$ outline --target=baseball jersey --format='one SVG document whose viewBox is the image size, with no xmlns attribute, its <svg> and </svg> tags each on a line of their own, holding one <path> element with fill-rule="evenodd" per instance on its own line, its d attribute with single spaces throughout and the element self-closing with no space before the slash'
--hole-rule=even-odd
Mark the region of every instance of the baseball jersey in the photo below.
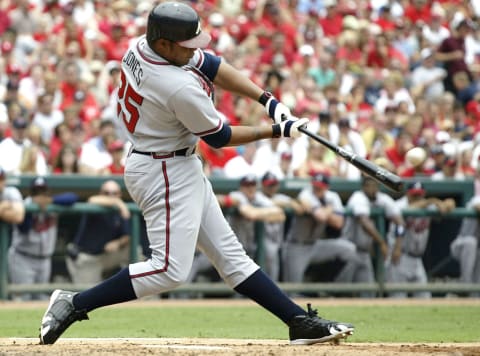
<svg viewBox="0 0 480 356">
<path fill-rule="evenodd" d="M 150 152 L 169 152 L 194 146 L 200 137 L 218 132 L 223 128 L 223 122 L 213 103 L 213 86 L 211 82 L 216 74 L 219 63 L 211 59 L 216 57 L 206 54 L 201 50 L 197 50 L 187 66 L 180 67 L 171 64 L 157 55 L 147 44 L 145 36 L 141 36 L 138 40 L 133 42 L 122 60 L 121 82 L 118 94 L 117 114 L 119 119 L 124 121 L 127 137 L 136 150 Z"/>
<path fill-rule="evenodd" d="M 27 213 L 23 223 L 15 226 L 12 233 L 12 246 L 17 252 L 39 257 L 51 257 L 55 249 L 55 245 L 57 236 L 57 213 L 37 212 L 35 213 Z M 27 197 L 24 201 L 25 204 L 30 204 L 33 202 L 31 197 Z"/>
<path fill-rule="evenodd" d="M 344 228 L 342 232 L 343 237 L 350 239 L 356 245 L 358 250 L 363 251 L 369 251 L 372 245 L 372 239 L 370 235 L 366 233 L 358 220 L 358 217 L 363 216 L 370 216 L 372 208 L 383 208 L 387 217 L 392 217 L 401 213 L 394 200 L 388 195 L 382 192 L 378 192 L 374 201 L 372 201 L 367 197 L 363 191 L 360 190 L 353 193 L 348 200 L 346 207 L 352 211 L 352 216 L 347 217 Z"/>
<path fill-rule="evenodd" d="M 22 196 L 20 192 L 17 188 L 8 186 L 6 186 L 0 193 L 0 201 L 22 201 Z"/>
<path fill-rule="evenodd" d="M 422 256 L 425 251 L 427 244 L 430 230 L 431 218 L 429 217 L 419 217 L 409 216 L 405 218 L 405 225 L 406 229 L 402 245 L 402 251 L 407 254 L 414 256 Z M 396 201 L 395 203 L 400 210 L 408 209 L 408 198 L 405 196 Z M 431 204 L 427 209 L 435 209 L 435 205 Z"/>
<path fill-rule="evenodd" d="M 245 218 L 239 214 L 233 214 L 229 219 L 230 225 L 247 251 L 254 251 L 256 248 L 255 233 L 255 222 Z M 230 196 L 235 200 L 239 202 L 239 207 L 243 205 L 251 205 L 257 207 L 270 207 L 275 206 L 273 201 L 260 192 L 256 192 L 254 199 L 250 201 L 245 194 L 239 191 L 230 192 Z M 264 224 L 264 237 L 275 242 L 280 242 L 283 238 L 283 222 L 268 222 Z"/>
<path fill-rule="evenodd" d="M 296 215 L 294 219 L 288 235 L 287 240 L 291 242 L 302 243 L 312 243 L 318 239 L 330 238 L 326 234 L 326 230 L 327 224 L 318 222 L 311 214 L 306 214 L 302 215 Z M 298 200 L 307 202 L 311 205 L 313 209 L 323 206 L 332 206 L 336 214 L 344 215 L 344 208 L 339 195 L 335 192 L 329 190 L 325 191 L 324 198 L 322 202 L 314 193 L 311 186 L 302 189 L 298 196 Z"/>
<path fill-rule="evenodd" d="M 467 217 L 462 219 L 462 222 L 459 231 L 458 236 L 473 236 L 480 240 L 480 230 L 479 219 L 476 217 Z M 475 205 L 476 206 L 480 205 L 480 196 L 473 196 L 469 201 L 466 206 L 467 209 L 475 209 Z"/>
</svg>

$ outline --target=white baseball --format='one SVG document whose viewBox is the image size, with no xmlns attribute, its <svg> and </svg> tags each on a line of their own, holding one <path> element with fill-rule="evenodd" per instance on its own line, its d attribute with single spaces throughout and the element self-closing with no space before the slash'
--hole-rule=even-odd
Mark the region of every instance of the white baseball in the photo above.
<svg viewBox="0 0 480 356">
<path fill-rule="evenodd" d="M 417 166 L 421 164 L 425 161 L 426 157 L 426 152 L 423 148 L 419 147 L 415 147 L 406 152 L 406 161 L 410 163 L 413 166 Z"/>
</svg>

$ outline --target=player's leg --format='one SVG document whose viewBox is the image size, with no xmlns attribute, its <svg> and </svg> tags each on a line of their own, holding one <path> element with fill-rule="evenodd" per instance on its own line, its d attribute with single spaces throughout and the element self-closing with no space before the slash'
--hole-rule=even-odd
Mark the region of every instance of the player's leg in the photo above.
<svg viewBox="0 0 480 356">
<path fill-rule="evenodd" d="M 360 283 L 374 283 L 375 281 L 373 267 L 371 259 L 370 253 L 366 252 L 357 251 L 358 264 L 354 275 L 353 282 Z M 376 295 L 372 292 L 360 292 L 359 296 L 363 298 L 371 298 Z"/>
<path fill-rule="evenodd" d="M 181 162 L 175 159 L 162 161 L 153 161 L 150 156 L 137 155 L 139 159 L 127 160 L 125 182 L 131 196 L 143 211 L 152 250 L 152 258 L 148 261 L 133 264 L 96 286 L 80 293 L 57 290 L 52 294 L 49 305 L 42 319 L 40 342 L 46 344 L 52 344 L 74 321 L 88 319 L 87 312 L 100 307 L 128 301 L 151 294 L 155 294 L 175 288 L 187 278 L 193 260 L 202 207 L 191 203 L 201 201 L 205 184 L 203 178 L 200 161 L 195 157 L 189 157 Z"/>
<path fill-rule="evenodd" d="M 22 255 L 15 251 L 15 250 L 12 246 L 8 252 L 7 260 L 8 266 L 8 272 L 9 278 L 12 284 L 33 284 L 35 281 L 35 276 L 34 263 L 33 259 L 26 256 Z M 20 294 L 15 294 L 11 296 L 15 300 L 28 300 L 32 299 L 32 295 L 28 293 L 24 293 Z"/>
<path fill-rule="evenodd" d="M 246 253 L 226 221 L 212 190 L 204 200 L 204 214 L 198 240 L 198 247 L 205 253 L 227 284 L 231 286 L 237 292 L 250 298 L 279 318 L 289 326 L 290 338 L 291 343 L 308 344 L 326 341 L 343 337 L 353 332 L 353 325 L 341 323 L 318 318 L 315 311 L 310 309 L 306 312 L 296 304 L 282 291 L 276 285 L 266 274 L 262 272 L 256 264 Z"/>
<path fill-rule="evenodd" d="M 415 257 L 415 263 L 411 265 L 413 266 L 415 270 L 413 271 L 414 275 L 414 282 L 417 283 L 421 284 L 425 284 L 429 281 L 428 280 L 427 274 L 424 266 L 421 257 Z M 429 291 L 419 291 L 413 293 L 413 297 L 417 298 L 428 299 L 432 297 L 432 293 Z"/>
<path fill-rule="evenodd" d="M 285 280 L 288 282 L 299 283 L 303 281 L 304 275 L 307 268 L 310 263 L 313 253 L 311 244 L 303 244 L 297 243 L 289 242 L 285 244 L 284 258 L 285 276 Z"/>
<path fill-rule="evenodd" d="M 66 259 L 66 263 L 67 269 L 74 284 L 92 284 L 99 283 L 102 279 L 102 266 L 101 257 L 96 255 L 92 255 L 81 252 L 74 258 L 67 256 Z"/>
<path fill-rule="evenodd" d="M 402 254 L 398 263 L 394 264 L 391 260 L 386 266 L 385 275 L 385 281 L 391 283 L 407 283 L 408 279 L 407 271 L 409 270 L 408 263 L 406 255 Z M 408 293 L 399 291 L 397 292 L 393 292 L 389 293 L 389 297 L 394 298 L 406 298 Z"/>
<path fill-rule="evenodd" d="M 269 276 L 272 280 L 277 281 L 279 280 L 280 268 L 280 243 L 267 238 L 264 240 L 265 258 L 265 271 Z"/>
<path fill-rule="evenodd" d="M 472 283 L 473 279 L 473 273 L 475 265 L 478 245 L 478 239 L 474 236 L 463 236 L 461 237 L 457 237 L 452 243 L 451 248 L 451 252 L 453 256 L 457 259 L 460 265 L 460 281 L 464 283 Z"/>
</svg>

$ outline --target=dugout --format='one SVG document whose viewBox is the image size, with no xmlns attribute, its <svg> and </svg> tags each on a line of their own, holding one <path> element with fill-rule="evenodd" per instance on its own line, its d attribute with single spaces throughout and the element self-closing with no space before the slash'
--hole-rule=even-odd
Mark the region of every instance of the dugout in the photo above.
<svg viewBox="0 0 480 356">
<path fill-rule="evenodd" d="M 431 234 L 424 259 L 425 266 L 431 280 L 447 280 L 458 276 L 458 264 L 449 257 L 449 244 L 456 236 L 462 217 L 472 214 L 459 208 L 455 213 L 443 218 L 434 220 L 432 225 Z M 56 252 L 53 261 L 53 275 L 69 278 L 65 268 L 64 256 L 66 244 L 72 240 L 81 213 L 102 213 L 103 208 L 93 208 L 87 204 L 79 203 L 72 208 L 58 208 L 61 215 L 59 222 L 59 235 Z M 119 183 L 123 190 L 123 199 L 131 201 L 121 176 L 89 176 L 75 175 L 69 176 L 54 175 L 46 177 L 53 194 L 68 191 L 75 191 L 83 201 L 91 195 L 98 193 L 100 185 L 107 179 L 113 179 Z M 474 191 L 473 179 L 469 179 L 461 181 L 448 180 L 442 181 L 423 180 L 428 196 L 434 196 L 442 198 L 450 197 L 456 200 L 458 207 L 463 207 L 473 195 Z M 3 224 L 0 228 L 0 258 L 2 262 L 0 270 L 0 299 L 5 298 L 7 272 L 5 258 L 9 244 L 7 227 Z M 331 189 L 337 191 L 345 202 L 354 191 L 360 189 L 360 182 L 333 178 L 331 182 Z M 302 188 L 310 184 L 308 179 L 286 179 L 281 184 L 281 191 L 291 196 L 296 196 Z M 24 196 L 28 194 L 31 181 L 35 176 L 23 175 L 21 176 L 11 176 L 7 178 L 7 185 L 16 186 Z M 130 201 L 129 206 L 134 213 L 133 230 L 135 230 L 133 241 L 137 244 L 146 239 L 142 232 L 142 218 L 138 209 L 134 203 Z M 238 185 L 238 180 L 211 178 L 215 192 L 224 194 L 237 189 Z M 325 281 L 328 277 L 312 274 L 312 281 Z M 382 191 L 390 194 L 394 198 L 398 198 L 401 194 L 394 193 L 382 186 Z M 385 220 L 380 216 L 377 221 L 386 232 Z M 258 227 L 258 235 L 263 230 Z M 382 273 L 381 268 L 377 268 L 378 273 Z M 28 209 L 36 209 L 33 205 Z"/>
</svg>

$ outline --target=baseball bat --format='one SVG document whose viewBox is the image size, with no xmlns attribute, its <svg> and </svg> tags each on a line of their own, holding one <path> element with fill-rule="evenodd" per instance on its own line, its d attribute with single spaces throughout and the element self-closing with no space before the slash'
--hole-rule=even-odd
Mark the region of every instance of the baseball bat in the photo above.
<svg viewBox="0 0 480 356">
<path fill-rule="evenodd" d="M 400 192 L 403 191 L 404 185 L 402 179 L 398 176 L 380 167 L 372 162 L 342 148 L 334 144 L 325 138 L 314 133 L 303 126 L 298 128 L 299 131 L 307 135 L 332 151 L 356 167 L 361 171 L 396 192 Z"/>
</svg>

